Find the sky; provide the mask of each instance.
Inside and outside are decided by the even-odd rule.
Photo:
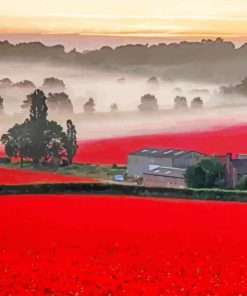
[[[154,0],[150,1],[138,0],[44,0],[9,0],[5,1],[1,0],[0,7],[0,34],[69,34],[123,36],[160,36],[168,38],[172,38],[176,37],[185,39],[192,38],[216,37],[218,36],[235,39],[246,39],[247,35],[246,31],[247,23],[247,0]]]

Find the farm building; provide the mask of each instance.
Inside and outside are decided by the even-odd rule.
[[[236,158],[233,158],[231,153],[227,153],[226,155],[218,156],[216,156],[219,161],[225,169],[225,176],[226,184],[228,188],[235,188],[239,180],[246,176],[247,176],[247,155],[243,154],[238,154],[237,153]]]
[[[186,186],[184,175],[187,169],[177,168],[163,167],[159,167],[152,170],[143,173],[144,183],[145,186],[150,187],[161,187],[170,188],[168,187],[175,188],[185,188]]]
[[[128,155],[128,177],[137,176],[143,177],[143,173],[151,170],[157,166],[165,167],[170,168],[180,168],[185,169],[190,166],[197,162],[200,157],[204,156],[203,154],[193,151],[189,151],[167,148],[162,148],[164,149],[152,147],[147,147],[149,148],[144,148],[133,152]]]
[[[202,157],[207,155],[194,151],[190,151],[167,148],[146,147],[128,154],[128,176],[131,177],[137,176],[143,178],[143,185],[151,187],[162,187],[185,188],[186,184],[184,175],[188,167],[194,164]],[[239,154],[233,158],[231,152],[224,155],[216,155],[216,157],[224,168],[226,185],[229,188],[235,188],[240,179],[247,176],[247,155],[243,154]]]

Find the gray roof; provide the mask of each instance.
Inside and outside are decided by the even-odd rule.
[[[237,174],[247,174],[247,159],[235,159],[233,160],[232,161],[233,166],[236,170]]]
[[[171,167],[161,167],[148,171],[144,172],[144,175],[160,176],[167,177],[179,178],[184,179],[184,175],[186,171],[186,169],[177,168]]]
[[[146,147],[130,153],[129,154],[129,155],[144,156],[148,156],[162,158],[175,158],[190,152],[196,152],[194,151],[182,150],[170,148],[164,148],[150,147]],[[202,154],[198,152],[197,152],[195,153]]]

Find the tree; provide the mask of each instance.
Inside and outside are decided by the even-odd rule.
[[[238,181],[236,185],[236,189],[241,190],[247,190],[247,177],[245,176],[243,177]]]
[[[174,108],[176,109],[180,109],[187,108],[188,106],[186,97],[178,96],[177,95],[174,99]]]
[[[72,164],[73,160],[73,158],[76,154],[78,148],[77,139],[77,133],[74,125],[71,120],[67,120],[67,144],[66,144],[68,156],[68,163],[71,164]]]
[[[72,113],[73,113],[73,106],[71,100],[70,100],[68,95],[64,92],[60,93],[49,93],[48,96],[47,100],[47,104],[50,110],[58,112]]]
[[[32,94],[31,96],[30,94],[26,96],[26,98],[22,103],[21,108],[25,110],[30,109],[30,108],[32,104]]]
[[[36,167],[40,167],[44,163],[53,163],[55,157],[61,160],[65,157],[66,149],[66,135],[63,131],[63,129],[57,122],[39,119],[37,120],[30,120],[31,140],[31,157],[33,161],[33,165]]]
[[[150,77],[147,81],[148,86],[149,85],[151,89],[155,91],[156,90],[158,90],[159,86],[159,81],[157,77],[153,76],[154,77]]]
[[[159,107],[158,106],[157,100],[154,95],[148,94],[144,95],[141,99],[141,103],[138,107],[140,111],[157,111]]]
[[[153,76],[151,77],[147,80],[148,85],[149,84],[154,85],[159,85],[159,81],[157,77]]]
[[[199,97],[197,97],[193,99],[191,103],[191,108],[203,108],[203,100]]]
[[[118,111],[118,105],[115,103],[114,103],[110,106],[111,112],[115,112]]]
[[[65,91],[66,87],[64,81],[54,77],[50,77],[45,79],[44,80],[42,87],[42,88],[44,91],[57,93]]]
[[[88,112],[90,113],[95,112],[95,102],[93,98],[89,98],[89,99],[84,105],[84,112]]]
[[[224,170],[222,166],[218,160],[214,157],[204,157],[199,160],[196,164],[191,166],[187,168],[185,175],[185,179],[188,187],[195,188],[210,188],[219,187],[223,180],[223,176]]]
[[[47,99],[43,91],[38,89],[31,95],[31,96],[30,119],[34,121],[37,120],[46,120],[48,113],[47,114],[48,108],[46,102]]]
[[[30,128],[28,125],[28,121],[27,119],[24,123],[20,124],[16,124],[10,129],[9,129],[7,134],[3,134],[1,138],[1,141],[5,148],[5,153],[10,157],[19,157],[21,161],[21,167],[23,167],[23,162],[24,158],[31,158],[31,135]]]
[[[4,108],[3,103],[4,99],[0,96],[0,115],[4,113]]]
[[[24,123],[20,125],[17,124],[2,136],[1,140],[5,147],[5,150],[8,156],[13,157],[21,157],[21,166],[24,158],[32,159],[34,167],[40,167],[42,163],[49,164],[54,164],[55,160],[57,160],[61,162],[69,157],[71,161],[77,150],[76,131],[72,122],[68,121],[69,132],[71,136],[70,138],[72,142],[70,142],[71,146],[68,146],[68,137],[61,126],[56,122],[47,120],[48,108],[46,104],[47,99],[42,90],[37,90],[29,96],[29,100],[31,102],[29,119],[26,119]]]
[[[16,82],[18,83],[13,84],[13,87],[26,88],[28,88],[34,90],[36,87],[33,82],[28,80],[23,80],[25,81]]]
[[[9,78],[4,78],[0,80],[0,88],[8,88],[12,87],[13,83],[12,82]]]

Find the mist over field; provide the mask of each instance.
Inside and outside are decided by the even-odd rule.
[[[209,106],[217,105],[216,101],[210,99],[210,94],[219,87],[217,84],[177,80],[178,81],[165,81],[158,76],[159,83],[156,87],[146,83],[150,76],[146,74],[131,74],[101,71],[97,71],[93,69],[83,68],[56,67],[44,64],[34,64],[14,62],[10,63],[0,63],[1,73],[0,79],[7,77],[14,82],[26,80],[32,81],[36,87],[41,87],[43,80],[47,77],[56,77],[63,80],[66,86],[66,92],[70,97],[74,106],[74,112],[77,113],[83,112],[83,105],[90,96],[95,100],[97,112],[106,112],[110,111],[110,104],[117,103],[120,111],[132,111],[137,110],[141,97],[148,93],[155,95],[158,100],[158,103],[161,109],[166,108],[173,108],[173,101],[175,96],[180,95],[186,96],[189,104],[194,97],[202,95],[205,103]],[[5,109],[7,113],[11,114],[22,111],[18,106],[23,102],[28,91],[16,89],[4,92],[0,89],[0,93],[5,99]],[[122,78],[125,78],[121,83],[117,80]]]
[[[0,87],[0,95],[4,100],[4,108],[5,114],[0,129],[2,134],[16,122],[21,122],[28,117],[28,109],[24,110],[20,107],[29,94],[33,92],[35,88],[42,88],[44,80],[49,77],[59,78],[65,85],[64,92],[68,95],[73,107],[73,112],[54,112],[49,108],[49,118],[56,120],[63,125],[69,117],[76,125],[79,138],[108,137],[142,133],[171,132],[203,129],[245,122],[245,117],[247,106],[247,77],[245,54],[246,46],[236,49],[232,43],[218,39],[214,41],[204,41],[196,43],[183,42],[171,45],[160,45],[155,47],[135,46],[130,45],[114,49],[106,46],[101,49],[82,54],[75,51],[66,53],[61,45],[50,47],[37,43],[32,43],[13,45],[7,42],[1,44],[0,49],[7,58],[0,58],[0,79],[9,78],[15,87]],[[157,99],[158,111],[152,112],[141,112],[138,108],[141,102],[141,98],[147,94],[152,94]],[[174,111],[174,100],[175,96],[186,97],[188,108]],[[95,103],[95,112],[88,114],[84,112],[84,104],[92,97]],[[203,101],[203,108],[194,110],[190,108],[192,100],[199,96]],[[151,58],[143,64],[144,56],[139,58],[138,52],[145,54],[148,50]],[[26,80],[34,84],[32,88],[17,84]],[[118,106],[118,112],[111,112],[111,107],[114,103]],[[157,78],[155,83],[147,83],[151,76]],[[165,51],[173,60],[169,61],[168,57],[164,55],[165,61],[161,60]],[[155,51],[159,52],[159,57],[155,58]],[[189,59],[186,54],[189,49],[190,53]],[[200,52],[204,53],[201,61]],[[194,59],[193,52],[197,53]],[[231,58],[235,54],[235,59]]]

